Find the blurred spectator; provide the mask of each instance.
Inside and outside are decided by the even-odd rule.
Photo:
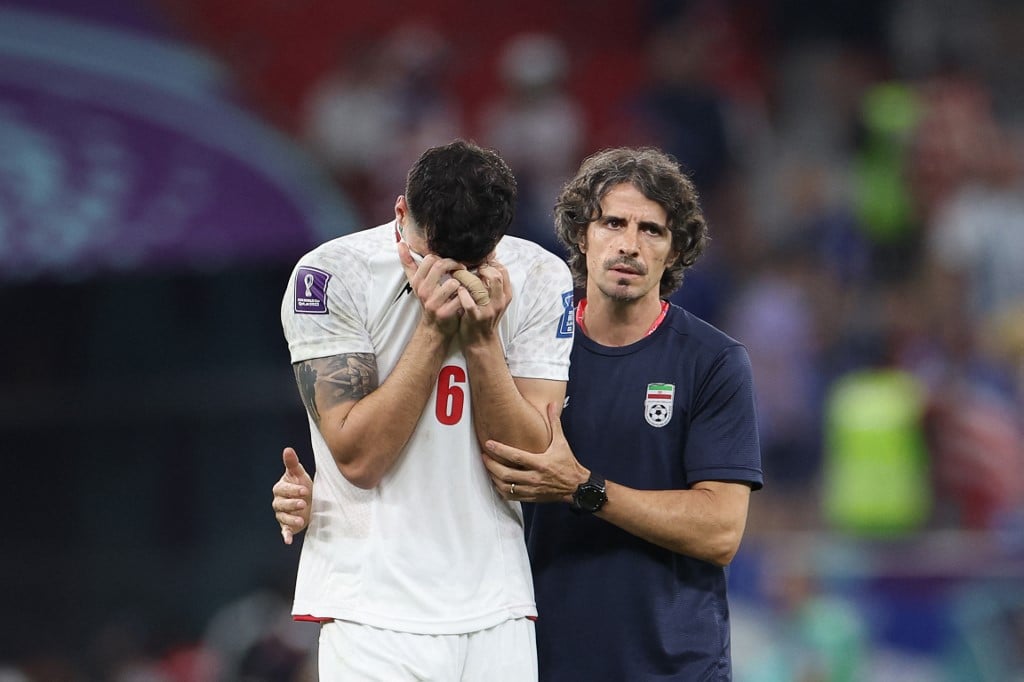
[[[918,215],[924,224],[930,224],[948,200],[978,173],[985,162],[983,155],[994,149],[993,142],[997,132],[991,109],[991,93],[976,73],[951,66],[920,81],[917,86],[919,114],[911,142],[908,174]]]
[[[923,529],[930,518],[932,499],[930,468],[922,424],[925,401],[924,388],[912,374],[898,368],[881,364],[852,372],[836,381],[830,389],[825,406],[826,432],[822,488],[822,509],[829,524],[836,529],[855,535],[897,537]]]
[[[950,376],[935,388],[927,417],[928,432],[935,462],[937,491],[953,508],[956,526],[971,529],[994,529],[1024,507],[1024,437],[1019,406],[1002,393],[973,376]]]
[[[398,128],[400,113],[392,96],[395,78],[381,44],[360,45],[344,58],[335,72],[330,73],[312,88],[305,105],[304,136],[313,153],[324,162],[364,215],[369,210],[368,199],[371,170],[385,152],[392,132]]]
[[[515,173],[519,186],[517,214],[510,233],[535,241],[555,253],[563,252],[551,228],[553,202],[562,185],[575,170],[582,155],[582,142],[587,138],[586,121],[581,107],[565,87],[571,66],[569,55],[563,43],[552,34],[526,33],[514,36],[502,47],[500,59],[501,92],[495,99],[485,105],[481,119],[482,142],[500,152]]]
[[[889,46],[894,70],[902,77],[909,79],[924,78],[942,70],[951,63],[969,64],[977,69],[994,56],[990,46],[993,40],[992,7],[990,2],[964,2],[960,0],[894,0],[891,4],[887,29]]]
[[[766,476],[770,478],[787,506],[795,510],[815,486],[820,473],[820,439],[821,409],[815,311],[811,296],[816,280],[808,244],[796,240],[765,251],[762,267],[749,275],[730,307],[725,327],[731,335],[743,340],[749,352],[753,370],[757,379],[755,385],[762,452]],[[804,513],[792,519],[807,518]]]
[[[957,527],[986,530],[1000,528],[1024,510],[1024,414],[1021,390],[1013,364],[1014,353],[1020,353],[1022,341],[1016,337],[1011,315],[988,327],[964,324],[964,313],[935,306],[930,347],[914,357],[914,371],[928,384],[929,402],[925,417],[926,433],[934,461],[936,491],[940,504],[941,522]]]
[[[865,93],[860,114],[860,142],[856,153],[855,176],[856,187],[855,204],[860,224],[871,246],[874,259],[873,276],[886,280],[901,276],[915,264],[914,254],[918,245],[919,225],[907,177],[908,147],[919,116],[918,100],[914,89],[900,82],[886,82],[874,86]]]
[[[1024,157],[1018,144],[1001,130],[988,111],[981,111],[962,125],[967,130],[949,131],[951,137],[963,139],[962,162],[965,176],[954,186],[946,187],[941,200],[937,201],[929,237],[932,255],[937,265],[961,284],[966,298],[967,314],[970,320],[977,324],[1024,299]]]
[[[719,40],[723,37],[722,15],[709,3],[694,3],[669,20],[657,25],[648,39],[647,60],[650,82],[629,105],[625,121],[616,122],[616,126],[625,126],[624,136],[630,144],[654,144],[674,156],[688,172],[706,202],[713,202],[712,195],[724,179],[732,161],[724,99],[712,82],[710,70],[718,56]]]
[[[313,152],[324,160],[362,213],[362,224],[374,224],[393,210],[393,187],[404,185],[406,170],[424,149],[449,142],[461,134],[462,127],[460,106],[450,87],[451,46],[444,35],[423,23],[400,24],[381,41],[360,45],[310,90],[305,106],[304,135]]]

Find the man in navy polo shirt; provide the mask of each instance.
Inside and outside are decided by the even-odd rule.
[[[749,356],[742,344],[666,300],[681,284],[685,270],[702,254],[708,233],[693,185],[672,158],[657,150],[619,148],[588,157],[561,194],[555,207],[557,236],[570,251],[569,266],[587,297],[578,304],[567,394],[559,428],[559,405],[548,406],[556,436],[547,451],[538,455],[488,440],[484,460],[495,486],[506,499],[546,504],[527,505],[526,530],[539,614],[537,625],[540,680],[731,680],[730,627],[725,568],[740,548],[751,493],[763,483]]]

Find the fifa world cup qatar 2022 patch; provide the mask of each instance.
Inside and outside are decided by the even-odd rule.
[[[297,269],[294,284],[294,312],[309,314],[328,314],[327,297],[328,284],[331,277],[330,273],[311,267],[302,266]]]
[[[648,424],[654,427],[662,427],[669,423],[672,417],[675,388],[674,384],[650,383],[647,387],[645,406],[645,418]]]
[[[561,293],[563,309],[563,314],[560,320],[558,329],[556,333],[556,338],[572,338],[574,333],[575,318],[574,311],[573,290]]]

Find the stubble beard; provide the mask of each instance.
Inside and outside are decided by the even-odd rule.
[[[626,304],[634,302],[642,298],[644,294],[631,289],[628,285],[614,284],[610,286],[601,283],[598,288],[603,295],[612,302],[619,304]]]

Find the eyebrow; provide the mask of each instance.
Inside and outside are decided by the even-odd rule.
[[[667,230],[667,225],[659,223],[655,221],[640,221],[639,226],[642,228],[656,228],[660,230]],[[601,220],[609,221],[615,220],[623,222],[628,222],[625,218],[612,214],[604,214]]]

